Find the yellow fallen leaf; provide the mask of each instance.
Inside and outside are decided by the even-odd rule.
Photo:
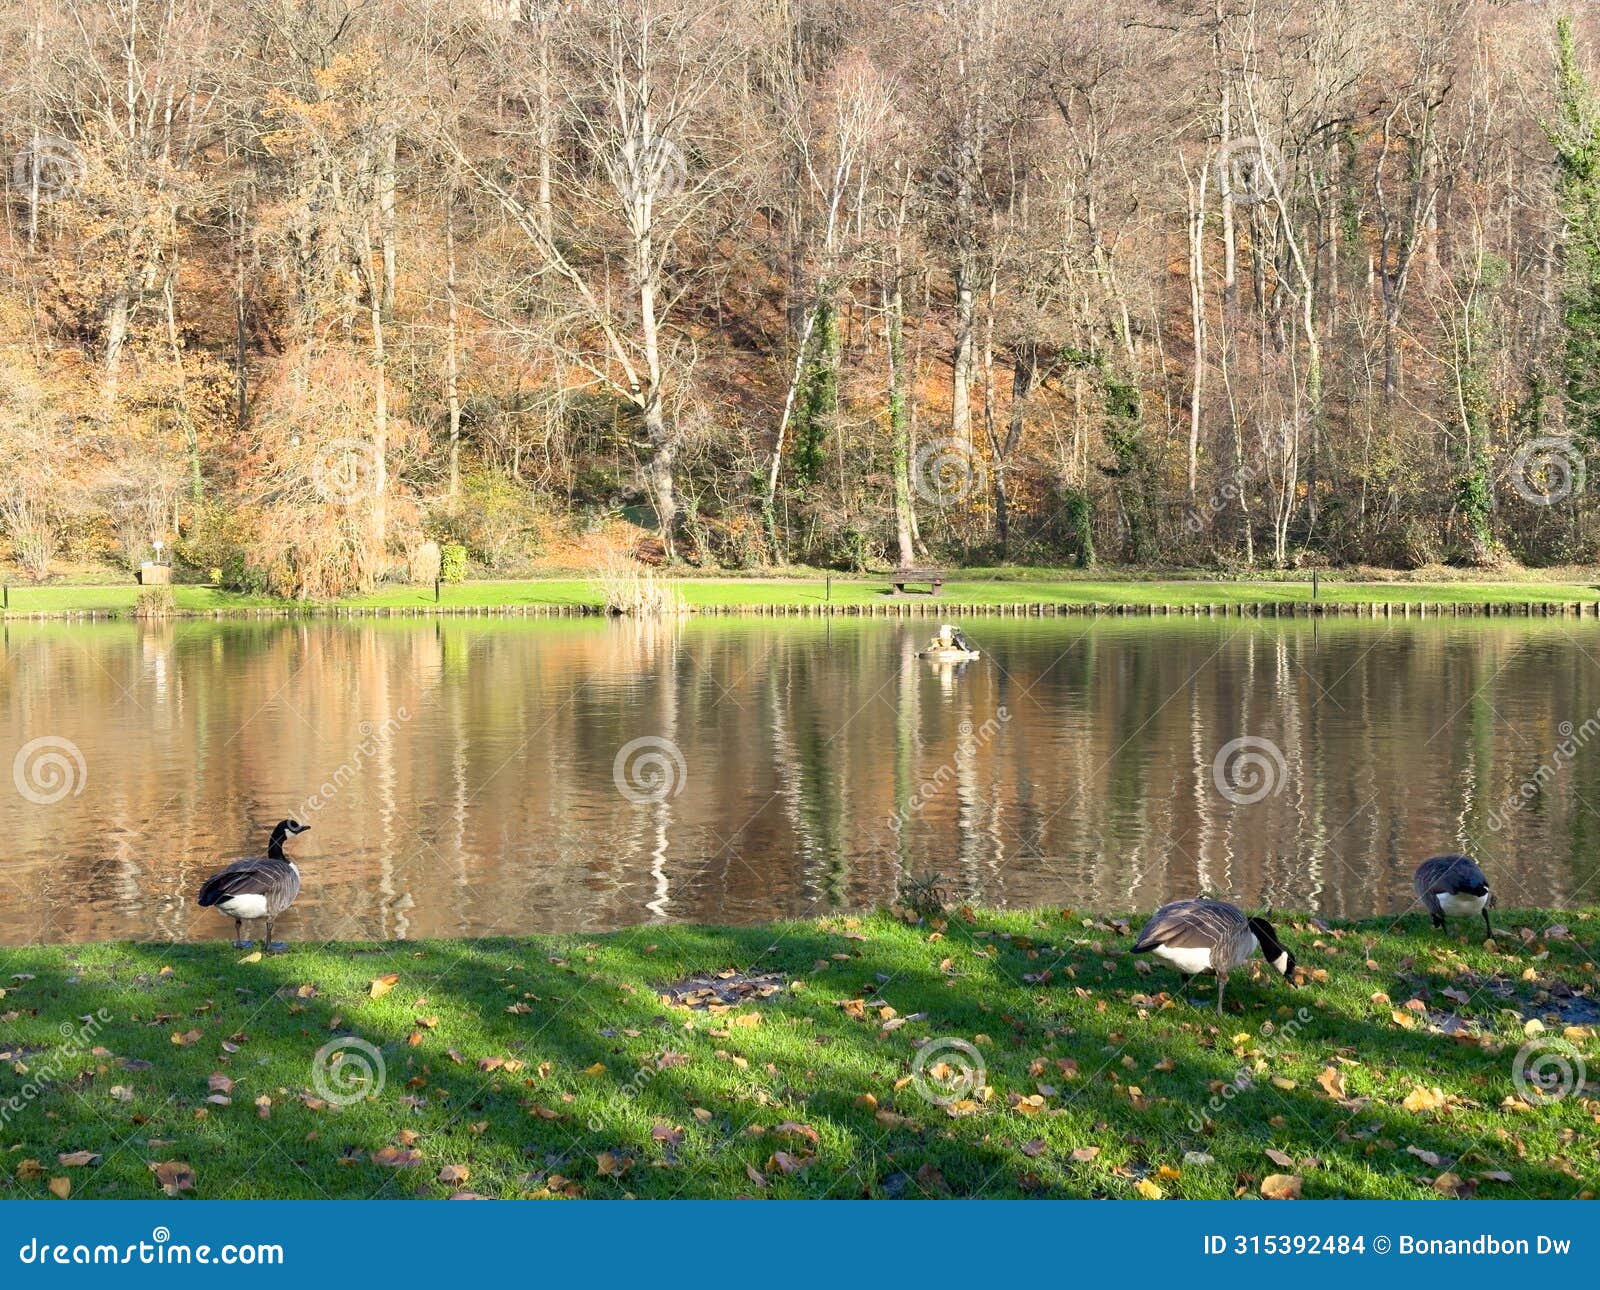
[[[1161,1187],[1147,1178],[1137,1181],[1134,1191],[1141,1197],[1148,1199],[1163,1199],[1165,1194]]]
[[[1343,1075],[1336,1067],[1328,1066],[1316,1077],[1315,1081],[1330,1098],[1342,1099],[1346,1096],[1346,1092]]]
[[[604,1073],[606,1069],[605,1063],[597,1062],[584,1069],[584,1074],[590,1076],[596,1076]]]
[[[381,998],[392,990],[399,981],[399,973],[389,973],[374,979],[369,984],[369,997],[374,999]]]
[[[256,963],[262,961],[263,955],[261,951],[255,951],[247,954],[238,960],[238,963],[245,964]]]
[[[1427,1110],[1436,1110],[1446,1105],[1446,1099],[1441,1089],[1437,1087],[1430,1088],[1418,1085],[1403,1100],[1402,1105],[1407,1110],[1415,1113]]]
[[[64,1200],[69,1197],[71,1190],[71,1182],[69,1178],[62,1176],[51,1178],[48,1184],[50,1192],[58,1198]]]
[[[1303,1179],[1296,1175],[1274,1174],[1264,1178],[1260,1186],[1260,1193],[1264,1198],[1272,1200],[1290,1200],[1302,1198]]]

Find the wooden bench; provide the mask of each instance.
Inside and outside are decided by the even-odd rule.
[[[936,569],[912,568],[896,568],[890,579],[893,595],[898,596],[909,594],[906,589],[908,583],[927,584],[930,588],[929,594],[936,597],[940,594],[945,578],[944,571]]]

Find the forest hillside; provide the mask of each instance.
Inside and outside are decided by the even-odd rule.
[[[18,0],[0,12],[0,141],[7,164],[0,256],[0,531],[14,575],[40,579],[171,555],[179,577],[293,596],[335,595],[460,564],[502,578],[621,551],[701,568],[995,561],[1256,567],[1594,562],[1600,542],[1584,469],[1600,431],[1600,108],[1590,7],[1435,0],[348,0]]]

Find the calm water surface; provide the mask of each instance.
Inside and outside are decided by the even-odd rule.
[[[280,925],[288,938],[381,938],[609,928],[660,919],[742,922],[874,905],[892,896],[902,875],[939,871],[954,895],[983,903],[1133,910],[1201,891],[1349,916],[1403,908],[1416,862],[1452,848],[1480,854],[1508,903],[1556,904],[1600,892],[1600,733],[1582,724],[1600,708],[1600,632],[1584,622],[1324,623],[972,620],[967,626],[984,657],[958,671],[913,657],[930,623],[708,621],[661,625],[491,620],[408,623],[7,625],[0,705],[0,942],[218,938],[232,927],[192,902],[202,878],[226,860],[262,851],[270,824],[293,814],[314,824],[291,848],[306,878],[302,898]],[[1534,788],[1519,810],[1503,805],[1528,780]]]

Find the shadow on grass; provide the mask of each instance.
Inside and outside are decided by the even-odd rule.
[[[1230,1015],[1154,997],[1176,981],[1137,974],[1125,954],[1085,945],[1062,922],[1010,914],[934,937],[885,918],[747,929],[652,926],[604,936],[306,947],[249,964],[224,944],[52,947],[13,954],[34,979],[10,983],[0,1047],[23,1047],[26,1073],[3,1077],[0,1101],[46,1072],[45,1088],[6,1117],[5,1193],[42,1196],[48,1177],[69,1177],[78,1196],[142,1197],[159,1194],[149,1161],[187,1161],[201,1197],[527,1195],[647,1196],[1130,1195],[1141,1181],[1174,1195],[1223,1196],[1254,1190],[1265,1173],[1304,1172],[1306,1195],[1428,1195],[1438,1173],[1511,1172],[1510,1195],[1569,1196],[1595,1180],[1594,1152],[1574,1145],[1591,1121],[1576,1099],[1519,1115],[1502,1111],[1518,1037],[1501,1029],[1498,1051],[1392,1025],[1368,996],[1397,976],[1305,950],[1304,962],[1329,969],[1329,982],[1294,992],[1275,979],[1235,980]],[[726,968],[787,973],[792,987],[773,998],[712,1015],[663,1004],[656,990],[673,979]],[[919,1043],[959,1037],[982,1062],[991,1096],[952,1116],[911,1078]],[[1415,928],[1366,929],[1390,960],[1419,952]],[[1399,1102],[1414,1087],[1440,1087],[1455,1099],[1445,1111],[1410,1113]],[[103,1010],[111,1018],[74,1054],[61,1026]],[[1346,1078],[1345,1102],[1326,1096],[1315,1077],[1331,1064]],[[58,1153],[94,1152],[91,1165],[59,1165]],[[350,1068],[330,1065],[330,1043],[361,1040],[341,1050]],[[1492,1029],[1501,1002],[1484,997],[1481,1014]],[[1541,970],[1582,973],[1566,960]],[[1049,982],[1023,981],[1050,966]]]

